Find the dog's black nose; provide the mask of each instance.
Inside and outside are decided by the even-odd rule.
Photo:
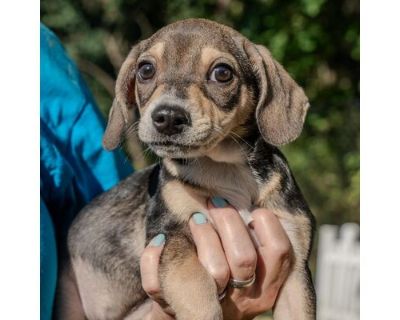
[[[174,106],[159,106],[153,111],[152,116],[153,124],[159,133],[170,135],[181,133],[185,127],[190,125],[191,121],[190,116],[187,112],[180,107]]]

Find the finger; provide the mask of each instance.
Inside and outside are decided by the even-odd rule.
[[[264,281],[260,284],[265,295],[265,299],[270,302],[271,306],[274,304],[280,288],[289,274],[292,260],[292,248],[288,237],[279,220],[271,211],[264,209],[256,209],[252,214],[253,220],[249,226],[253,228],[260,245],[258,249],[261,259],[260,263],[262,266],[258,269],[264,270],[265,274]]]
[[[257,254],[253,243],[245,225],[238,212],[223,199],[215,196],[208,204],[209,211],[221,240],[231,272],[232,278],[239,280],[247,280],[254,276],[257,259]]]
[[[230,276],[230,271],[228,263],[218,235],[203,213],[198,212],[193,214],[189,222],[189,226],[197,249],[197,254],[201,263],[216,282],[218,289],[218,293],[221,294],[226,287]]]
[[[160,294],[160,285],[158,275],[158,269],[160,257],[164,246],[165,240],[165,234],[159,234],[152,239],[148,245],[144,250],[141,256],[140,263],[140,267],[142,286],[144,290],[148,295],[149,297],[158,302],[163,303]]]

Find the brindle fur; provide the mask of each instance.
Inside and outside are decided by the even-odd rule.
[[[277,215],[288,234],[294,253],[293,267],[288,279],[282,288],[274,308],[274,318],[278,320],[315,320],[315,295],[307,263],[312,243],[313,217],[291,173],[286,160],[276,146],[289,142],[300,134],[308,103],[303,91],[270,55],[267,49],[253,44],[232,29],[203,19],[189,19],[167,26],[148,39],[134,47],[121,68],[116,87],[116,94],[104,139],[105,148],[112,149],[118,146],[123,136],[130,133],[136,125],[135,113],[140,110],[139,137],[164,159],[162,163],[133,174],[114,188],[98,197],[79,213],[69,232],[68,245],[72,272],[68,282],[77,285],[80,296],[76,303],[82,306],[88,319],[135,319],[135,311],[145,303],[147,297],[141,286],[139,263],[141,253],[150,239],[159,233],[164,233],[167,239],[160,262],[160,283],[165,298],[180,320],[197,319],[223,319],[215,283],[198,261],[187,223],[194,211],[206,212],[206,198],[215,195],[223,196],[242,213],[256,207],[269,208]],[[150,114],[159,103],[175,103],[191,114],[192,126],[170,142],[151,130]],[[236,74],[232,82],[224,86],[213,85],[203,80],[217,58],[229,62]],[[144,59],[150,60],[156,65],[157,73],[153,81],[139,84],[135,76],[138,63]],[[57,315],[63,319],[75,319],[63,305],[63,287],[69,286],[61,282]]]

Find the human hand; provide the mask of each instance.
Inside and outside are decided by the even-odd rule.
[[[225,319],[252,319],[256,316],[268,310],[272,309],[280,289],[289,273],[293,255],[289,240],[277,217],[267,209],[257,209],[252,212],[253,222],[249,225],[254,231],[259,243],[259,248],[254,245],[243,221],[237,211],[223,199],[215,197],[208,204],[208,214],[213,223],[209,222],[203,213],[195,213],[190,220],[189,225],[197,250],[200,262],[215,280],[220,294],[224,293],[225,297],[221,300],[221,304]],[[173,311],[166,304],[161,294],[158,276],[158,265],[163,246],[163,236],[158,236],[145,249],[142,255],[141,264],[142,285],[147,294],[154,300],[152,307],[147,319],[166,320],[174,319]],[[255,282],[247,288],[232,288],[229,283],[230,278],[241,280],[249,280],[255,275]]]

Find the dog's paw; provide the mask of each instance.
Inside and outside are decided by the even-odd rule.
[[[213,306],[207,305],[200,309],[194,310],[193,309],[188,312],[181,310],[181,312],[176,313],[176,319],[181,320],[190,320],[188,319],[195,320],[223,320],[223,315],[221,307],[219,303],[218,304],[218,305]]]

